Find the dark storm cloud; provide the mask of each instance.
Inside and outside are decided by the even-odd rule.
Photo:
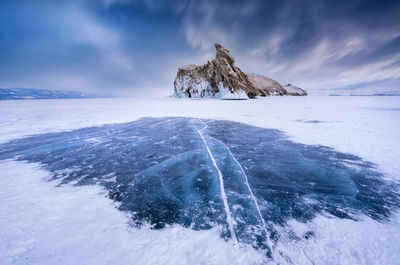
[[[339,88],[354,86],[364,87],[369,83],[387,80],[398,80],[400,76],[400,70],[398,66],[400,51],[398,40],[400,33],[400,13],[399,4],[395,2],[373,1],[254,1],[241,4],[237,3],[223,9],[224,2],[210,3],[208,9],[194,9],[192,13],[198,13],[202,10],[207,10],[203,15],[203,20],[193,19],[188,15],[186,26],[188,30],[187,38],[191,45],[207,51],[212,51],[211,42],[219,40],[229,44],[244,69],[250,72],[256,72],[271,76],[283,82],[293,82],[303,87],[316,89]],[[397,83],[397,89],[399,82],[390,82],[391,86]],[[250,12],[241,12],[246,9]]]
[[[213,42],[220,42],[232,50],[232,54],[237,58],[237,63],[243,70],[267,75],[284,83],[291,82],[308,89],[351,88],[373,87],[379,89],[400,89],[400,5],[398,1],[318,1],[314,0],[294,1],[162,1],[116,0],[58,1],[3,1],[0,5],[0,61],[0,86],[5,87],[19,86],[97,91],[115,94],[136,94],[171,93],[175,71],[179,65],[191,63],[199,64],[214,57]]]

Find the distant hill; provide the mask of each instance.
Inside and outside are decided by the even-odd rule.
[[[66,99],[89,98],[97,98],[106,97],[101,95],[92,93],[79,92],[75,91],[70,91],[48,90],[44,89],[22,88],[0,88],[0,100],[15,100],[38,99]]]

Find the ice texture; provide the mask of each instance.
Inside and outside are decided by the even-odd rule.
[[[230,214],[232,215],[234,232],[240,244],[248,244],[257,249],[264,249],[269,254],[270,244],[278,240],[279,232],[274,227],[283,226],[289,221],[308,222],[321,213],[327,213],[339,218],[357,220],[364,215],[379,221],[384,219],[399,207],[398,184],[392,181],[385,180],[385,176],[375,170],[373,164],[353,155],[337,152],[333,148],[300,144],[288,140],[284,134],[278,130],[261,128],[230,121],[173,117],[175,118],[143,118],[135,122],[85,128],[67,132],[43,134],[15,140],[0,145],[0,159],[14,159],[40,164],[62,183],[70,183],[78,186],[97,184],[104,185],[110,198],[120,203],[119,208],[132,214],[134,223],[139,226],[149,223],[156,229],[161,229],[171,224],[178,224],[196,230],[210,229],[216,226],[222,226],[221,236],[227,240],[232,237],[224,205],[218,169],[223,177],[223,188],[226,195]]]

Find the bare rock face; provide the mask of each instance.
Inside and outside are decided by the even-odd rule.
[[[285,89],[281,84],[274,80],[264,76],[256,74],[250,74],[249,73],[248,78],[253,85],[257,88],[259,97],[260,96],[264,96],[279,95],[279,96],[288,95],[287,91]]]
[[[199,66],[191,64],[179,68],[174,83],[174,97],[205,98],[203,97],[226,99],[244,99],[253,98],[257,96],[286,95],[294,95],[303,96],[308,94],[305,91],[297,87],[291,85],[283,86],[276,81],[267,77],[255,74],[247,75],[238,67],[235,64],[235,60],[230,54],[229,50],[216,42],[215,46],[216,50],[216,57],[212,61],[208,61],[205,65]]]
[[[202,66],[190,65],[179,68],[174,84],[174,96],[178,97],[201,98],[206,97],[226,99],[243,99],[252,98],[259,94],[257,90],[249,80],[246,74],[239,69],[234,63],[235,61],[226,48],[219,44],[215,44],[216,52],[216,58]]]
[[[295,96],[307,96],[307,92],[304,90],[300,88],[290,84],[286,84],[288,85],[284,85],[284,89],[286,90],[288,95]]]

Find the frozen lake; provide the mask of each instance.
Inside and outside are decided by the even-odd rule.
[[[0,146],[0,159],[14,159],[42,164],[52,175],[52,179],[61,179],[61,184],[87,185],[100,184],[107,188],[110,199],[121,202],[120,209],[131,212],[134,224],[151,223],[156,230],[175,223],[196,230],[213,228],[217,224],[223,226],[222,236],[226,239],[233,238],[241,243],[248,243],[257,248],[269,249],[269,241],[277,241],[280,237],[273,228],[274,224],[284,225],[287,220],[309,221],[322,211],[337,217],[358,220],[362,214],[378,220],[389,217],[392,211],[399,207],[398,187],[395,182],[385,181],[383,175],[375,170],[372,164],[356,156],[338,152],[328,147],[299,144],[290,141],[278,130],[266,129],[229,121],[182,118],[143,118],[135,122],[86,128],[67,132],[46,134],[15,140]],[[314,232],[310,231],[304,237],[312,237]],[[225,195],[227,205],[223,205]]]
[[[81,230],[78,243],[87,244],[93,231],[89,232],[79,223],[89,217],[97,227],[112,228],[122,220],[118,213],[104,204],[89,216],[79,208],[93,206],[94,200],[101,202],[103,198],[86,198],[83,192],[73,193],[70,199],[66,187],[74,187],[89,194],[87,188],[103,187],[106,197],[114,201],[117,211],[128,216],[126,227],[144,235],[127,233],[128,239],[109,241],[110,235],[100,230],[94,233],[104,237],[101,241],[132,253],[125,257],[145,263],[160,262],[175,264],[184,260],[190,263],[262,263],[267,262],[296,263],[326,262],[328,258],[335,263],[378,263],[378,257],[390,263],[398,258],[396,240],[400,237],[398,230],[399,185],[397,175],[390,174],[397,166],[392,159],[397,153],[395,136],[398,129],[394,124],[398,117],[398,103],[392,99],[378,99],[373,106],[365,107],[373,101],[364,98],[342,103],[336,98],[307,99],[279,98],[241,102],[166,100],[143,100],[157,107],[145,107],[143,102],[126,100],[42,101],[41,106],[36,102],[4,102],[2,106],[13,105],[13,109],[6,108],[0,123],[9,125],[0,134],[3,140],[0,146],[0,168],[3,172],[1,199],[10,203],[2,205],[2,211],[7,213],[0,222],[6,245],[1,249],[7,258],[5,264],[22,264],[23,259],[35,257],[39,260],[38,244],[45,239],[33,229],[37,224],[31,216],[36,216],[49,227],[66,225],[53,236],[60,240],[60,235],[74,229]],[[41,189],[47,185],[43,181],[31,183],[39,173],[29,168],[20,172],[17,167],[26,168],[26,163],[39,166],[47,175],[48,191],[35,193],[36,186]],[[21,242],[31,242],[26,254],[15,254]],[[44,253],[51,252],[54,258],[63,257],[63,247],[54,253],[41,243]],[[335,113],[328,113],[329,104],[344,106]],[[42,202],[54,199],[54,204],[44,212]],[[103,211],[111,213],[117,219],[109,220],[103,215]],[[239,249],[223,249],[223,245],[241,245]],[[88,250],[88,255],[98,255],[95,245]],[[10,226],[23,227],[23,235],[14,231]],[[174,247],[176,262],[169,253]],[[95,110],[91,113],[82,110],[89,107]],[[188,255],[197,251],[205,256]],[[17,182],[19,193],[12,192]],[[149,235],[161,238],[160,244]],[[74,249],[76,239],[67,249]],[[282,101],[293,106],[281,106]],[[189,117],[180,117],[183,111]],[[329,258],[325,253],[331,250]]]

